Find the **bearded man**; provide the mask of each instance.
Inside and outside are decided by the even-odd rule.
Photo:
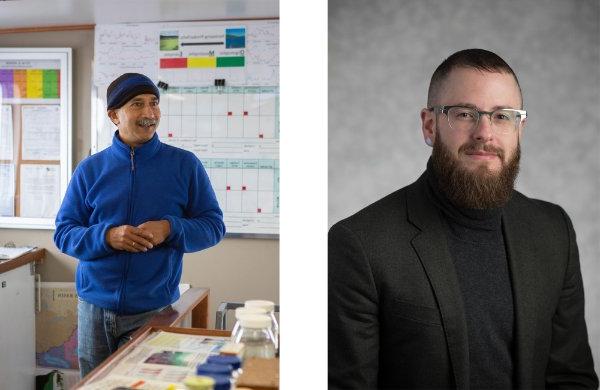
[[[519,81],[511,67],[496,54],[479,48],[455,52],[436,69],[430,83],[427,107],[421,111],[422,130],[425,141],[433,150],[425,172],[416,182],[389,195],[333,226],[329,233],[329,388],[352,389],[395,388],[426,389],[598,388],[598,382],[590,349],[584,315],[584,295],[575,233],[569,217],[560,206],[529,198],[513,189],[518,170],[520,154],[519,143],[526,121]]]

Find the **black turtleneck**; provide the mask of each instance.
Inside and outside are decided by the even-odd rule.
[[[471,389],[513,389],[513,365],[512,356],[513,334],[513,299],[501,222],[502,208],[481,210],[460,208],[451,203],[439,188],[430,160],[427,167],[430,197],[440,211],[447,228],[448,247],[454,263],[464,303],[468,334]]]

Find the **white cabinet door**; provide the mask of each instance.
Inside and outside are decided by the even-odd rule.
[[[27,264],[10,271],[0,274],[0,380],[2,388],[11,389],[35,389],[35,297],[34,277],[29,270],[31,265]]]

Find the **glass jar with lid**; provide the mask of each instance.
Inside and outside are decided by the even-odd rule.
[[[271,326],[271,318],[264,314],[249,314],[241,316],[240,321],[241,329],[233,342],[244,344],[244,360],[250,357],[269,358],[274,358],[276,351],[275,340]]]
[[[240,324],[240,319],[242,315],[251,314],[267,314],[266,308],[258,307],[240,307],[235,309],[235,315],[236,321],[232,330],[231,336],[231,340],[234,341],[241,327]]]
[[[279,326],[276,318],[274,314],[274,310],[275,306],[274,302],[265,300],[247,300],[244,307],[249,308],[261,308],[266,310],[267,314],[270,318],[272,323],[271,328],[275,339],[275,343],[276,349],[278,349],[279,333]]]

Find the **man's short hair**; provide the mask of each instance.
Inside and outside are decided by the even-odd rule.
[[[517,83],[521,97],[521,106],[523,101],[521,88],[517,77],[511,67],[499,56],[493,52],[481,49],[467,49],[456,52],[444,60],[433,73],[429,86],[427,103],[428,107],[438,104],[436,100],[444,82],[452,70],[456,68],[470,68],[477,69],[484,72],[505,73],[512,75]]]

